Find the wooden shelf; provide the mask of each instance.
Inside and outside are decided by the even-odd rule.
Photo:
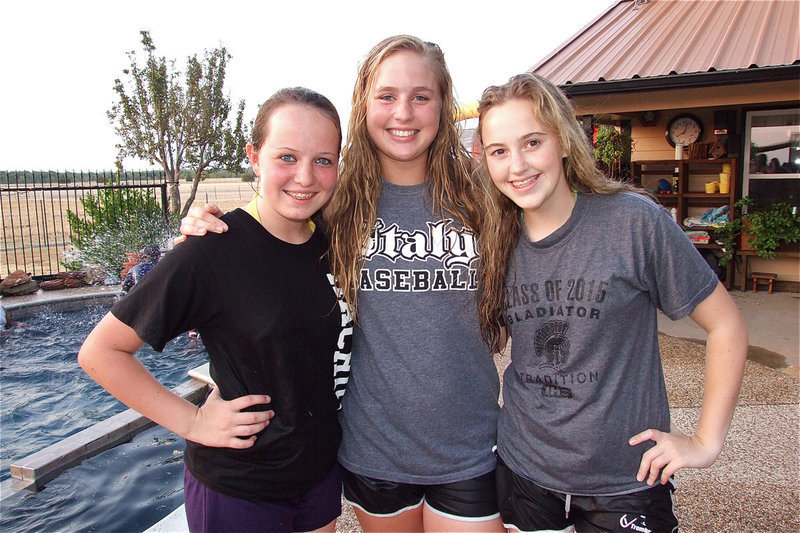
[[[723,199],[728,200],[730,195],[726,193],[727,194],[715,193],[698,193],[691,192],[683,194],[683,198],[691,198],[714,199]],[[667,194],[662,196],[668,196]]]
[[[667,203],[678,203],[678,194],[656,194],[657,198],[659,202],[663,205]]]
[[[732,206],[727,216],[732,217],[738,178],[737,158],[725,158],[716,160],[699,159],[632,161],[633,180],[636,184],[650,190],[656,189],[658,180],[664,179],[672,183],[674,169],[678,168],[678,191],[671,194],[653,194],[657,201],[668,208],[676,207],[678,222],[685,231],[706,231],[712,234],[717,228],[706,226],[684,226],[683,221],[690,216],[690,210],[698,211],[704,209],[720,207],[724,205]],[[725,162],[731,166],[730,188],[728,193],[704,193],[705,183],[718,180],[718,176]],[[723,281],[726,288],[731,288],[733,281],[733,260],[727,264]],[[707,244],[694,244],[697,249],[721,250],[722,247],[712,241]]]

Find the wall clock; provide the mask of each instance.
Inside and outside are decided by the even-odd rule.
[[[697,141],[702,137],[703,129],[702,121],[695,115],[685,113],[674,116],[669,122],[665,134],[666,138],[670,145],[674,147],[677,143],[686,146]]]

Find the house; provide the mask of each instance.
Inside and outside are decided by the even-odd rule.
[[[722,157],[733,159],[731,200],[746,195],[763,202],[783,201],[800,208],[800,0],[725,0],[703,1],[667,0],[623,0],[616,2],[558,48],[528,70],[549,78],[566,92],[584,125],[611,124],[631,134],[634,144],[631,155],[634,178],[641,169],[658,168],[654,160],[671,169],[680,157],[682,173],[689,171],[688,154],[675,146],[675,135],[689,135],[685,142],[694,142],[692,158]],[[751,256],[747,270],[775,272],[788,288],[795,289],[800,285],[800,264],[796,250],[771,261]],[[684,216],[703,208],[695,194],[687,194]],[[741,268],[747,264],[741,256],[737,264],[737,284],[742,278]]]

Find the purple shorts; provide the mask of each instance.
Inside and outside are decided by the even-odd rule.
[[[321,528],[336,519],[341,513],[341,468],[337,463],[323,481],[304,495],[296,499],[278,503],[266,503],[254,502],[222,494],[207,487],[200,482],[184,466],[184,497],[187,520],[190,532],[257,532],[270,531],[279,532],[310,531]]]

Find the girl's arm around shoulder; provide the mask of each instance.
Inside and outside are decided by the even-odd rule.
[[[174,243],[178,244],[185,241],[188,236],[201,236],[205,235],[209,232],[218,233],[222,233],[228,230],[227,224],[219,219],[225,214],[216,204],[206,204],[202,206],[192,206],[189,210],[186,217],[182,218],[180,229],[181,235],[174,239]]]
[[[678,469],[686,467],[701,468],[710,466],[720,454],[731,422],[743,376],[748,347],[747,328],[742,316],[725,288],[719,283],[713,293],[701,302],[689,316],[707,332],[705,389],[699,423],[695,435],[685,435],[674,427],[667,433],[649,429],[631,438],[630,445],[637,445],[648,440],[656,442],[655,446],[643,454],[637,479],[652,485],[658,478],[663,485]]]
[[[272,411],[258,412],[239,412],[253,405],[270,403],[270,397],[262,395],[248,395],[227,402],[221,398],[217,389],[213,389],[205,404],[200,408],[176,395],[161,384],[141,363],[133,354],[144,344],[135,331],[109,312],[87,337],[78,354],[78,362],[85,371],[105,389],[126,405],[184,438],[208,446],[216,447],[247,448],[254,444],[256,434],[265,428],[274,414]]]

